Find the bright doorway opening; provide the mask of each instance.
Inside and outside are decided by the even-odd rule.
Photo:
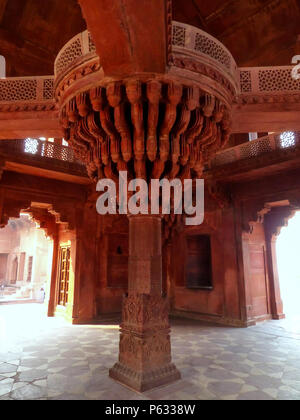
[[[289,220],[287,227],[283,227],[277,241],[277,260],[281,294],[284,312],[287,318],[300,318],[300,210]]]
[[[44,230],[39,228],[38,224],[27,214],[21,214],[19,218],[11,218],[6,227],[0,230],[0,303],[6,303],[23,301],[24,302],[29,301],[44,302],[45,298],[49,288],[52,268],[53,240],[47,238]]]

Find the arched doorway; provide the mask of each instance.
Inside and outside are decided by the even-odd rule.
[[[13,218],[9,219],[7,226],[0,230],[0,256],[4,255],[7,256],[7,270],[5,264],[1,267],[2,277],[5,276],[5,269],[7,272],[7,281],[0,281],[0,284],[3,284],[5,289],[1,300],[7,303],[12,302],[31,299],[40,300],[41,290],[45,291],[49,286],[52,273],[52,265],[53,241],[33,218],[28,213],[21,213],[19,218]]]
[[[288,318],[295,317],[300,319],[300,260],[299,256],[300,244],[300,211],[298,211],[289,221],[287,226],[282,228],[280,234],[277,239],[276,247],[277,251],[277,261],[280,286],[282,300],[283,302],[284,312]]]

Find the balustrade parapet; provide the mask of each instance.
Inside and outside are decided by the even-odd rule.
[[[67,146],[62,145],[47,141],[31,138],[26,139],[4,140],[0,140],[0,153],[6,155],[20,156],[25,156],[32,159],[41,161],[41,162],[49,160],[53,163],[60,165],[76,167],[81,171],[85,172],[85,169],[82,163],[75,158],[73,150]]]
[[[18,102],[45,103],[51,102],[54,106],[54,76],[39,76],[37,77],[13,77],[0,79],[0,103],[1,105]]]
[[[282,66],[272,67],[255,67],[239,68],[239,79],[241,96],[247,99],[248,96],[253,95],[273,95],[296,94],[300,94],[300,79],[296,79],[293,74],[294,66]]]
[[[233,147],[217,152],[216,156],[211,162],[211,168],[227,165],[245,159],[254,158],[273,151],[282,150],[300,147],[300,132],[287,132],[283,133],[273,133],[267,136],[261,137],[255,140],[249,141]]]
[[[236,87],[237,101],[243,103],[257,102],[265,96],[275,96],[283,101],[287,100],[287,95],[295,100],[298,94],[300,101],[300,79],[296,79],[292,75],[293,66],[257,67],[244,67],[238,68],[233,56],[227,48],[218,40],[200,29],[177,21],[173,21],[172,28],[172,53],[176,60],[176,56],[192,56],[226,74]],[[34,103],[47,106],[55,106],[54,91],[54,82],[62,79],[69,69],[84,61],[99,58],[96,53],[96,47],[88,30],[74,36],[61,50],[56,58],[54,65],[54,75],[31,77],[12,77],[0,79],[0,106],[18,103]]]

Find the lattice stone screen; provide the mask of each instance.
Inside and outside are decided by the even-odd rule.
[[[96,51],[95,45],[92,39],[91,35],[88,31],[84,31],[71,39],[63,48],[58,55],[55,61],[55,75],[58,75],[62,73],[79,58],[87,54],[91,53],[95,53]]]
[[[77,58],[83,55],[81,44],[81,39],[77,38],[66,48],[64,49],[57,60],[55,65],[57,73],[61,73],[66,68]]]
[[[27,138],[23,140],[0,140],[0,149],[6,153],[8,152],[14,154],[26,154],[35,156],[38,158],[50,158],[58,161],[72,163],[76,163],[82,165],[82,163],[77,161],[74,156],[73,150],[70,147],[39,139],[31,138]]]
[[[182,48],[199,54],[200,53],[215,61],[230,74],[235,77],[237,70],[237,66],[234,59],[231,54],[223,44],[213,37],[198,28],[178,22],[173,21],[172,42],[173,47]]]
[[[34,155],[38,153],[38,150],[39,144],[38,140],[30,138],[26,138],[24,142],[24,152],[27,153],[32,154]]]
[[[214,41],[206,36],[203,35],[199,33],[196,33],[195,42],[195,50],[203,53],[213,58],[221,63],[229,70],[230,68],[231,61],[230,56],[224,49],[224,48],[219,45]]]
[[[246,98],[252,95],[270,95],[299,94],[300,90],[300,79],[296,80],[292,77],[293,66],[269,67],[237,68],[235,61],[231,54],[223,44],[213,37],[198,28],[178,22],[173,21],[172,38],[172,44],[175,52],[192,53],[197,54],[206,60],[213,60],[219,70],[221,65],[223,71],[231,75],[240,87],[241,97]],[[0,102],[7,103],[11,102],[48,101],[54,101],[54,76],[12,78],[0,79]],[[64,73],[77,59],[88,54],[96,54],[96,49],[90,33],[88,31],[84,31],[71,39],[60,52],[57,57],[55,63],[55,76]]]
[[[239,68],[240,78],[240,84],[241,92],[247,94],[247,93],[258,94],[281,94],[286,92],[289,93],[299,93],[300,89],[300,79],[296,80],[292,77],[293,66],[284,66],[280,67],[264,67],[260,68],[256,67],[250,68]]]
[[[277,146],[279,146],[281,148],[288,148],[296,146],[298,144],[300,144],[299,139],[299,133],[295,133],[290,131],[291,132],[285,132],[277,136]]]
[[[21,79],[23,78],[18,79],[14,78],[15,79],[8,79],[0,80],[0,101],[18,101],[35,100],[37,95],[37,79]]]
[[[252,91],[251,74],[251,72],[249,71],[240,71],[240,78],[241,92],[244,93],[242,92],[248,93]]]
[[[42,76],[40,77],[9,78],[4,79],[0,79],[0,102],[6,103],[23,102],[47,101],[49,100],[53,101],[54,95],[54,76]]]
[[[296,80],[292,78],[291,69],[289,68],[284,68],[280,69],[264,69],[259,71],[259,89],[262,91],[274,92],[275,91],[295,91],[300,90],[300,80]]]
[[[247,143],[240,145],[239,154],[240,159],[243,159],[253,157],[269,152],[273,150],[270,137],[265,137],[254,141],[250,141]]]
[[[172,43],[174,46],[185,47],[185,42],[186,42],[185,38],[186,30],[184,27],[177,25],[173,25],[173,34]]]
[[[50,78],[44,80],[43,91],[43,97],[45,100],[49,99],[47,100],[53,99],[54,93],[54,81],[53,77],[51,80]]]

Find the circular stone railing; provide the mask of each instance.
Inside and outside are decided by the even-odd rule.
[[[238,67],[231,53],[222,43],[212,36],[196,27],[175,21],[173,21],[172,30],[172,40],[173,52],[180,51],[188,51],[202,57],[213,61],[219,67],[228,74],[232,76],[237,82],[238,78]]]
[[[184,55],[203,63],[209,65],[224,74],[239,91],[239,75],[237,66],[235,61],[229,50],[219,41],[210,35],[198,28],[185,24],[179,22],[173,21],[172,28],[172,53],[175,57],[178,55]],[[55,79],[60,80],[67,72],[71,68],[82,62],[82,58],[86,56],[87,60],[96,55],[96,49],[90,34],[87,30],[72,38],[62,49],[59,53],[55,61]]]
[[[75,36],[62,48],[57,57],[54,64],[55,78],[56,78],[66,72],[66,71],[70,66],[74,65],[74,62],[86,55],[91,53],[95,53],[96,49],[91,37],[91,34],[87,30]]]

